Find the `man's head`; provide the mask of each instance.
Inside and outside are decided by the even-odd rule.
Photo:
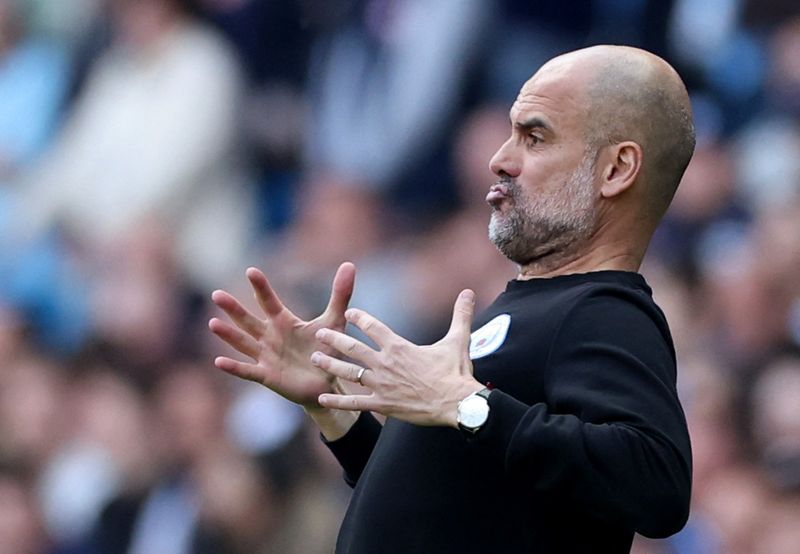
[[[565,257],[579,252],[599,235],[616,242],[624,234],[634,250],[643,253],[650,236],[668,206],[692,154],[695,141],[688,95],[679,76],[663,59],[639,49],[615,46],[596,46],[562,55],[546,63],[523,87],[510,111],[512,134],[491,160],[491,169],[501,178],[486,198],[494,208],[490,225],[490,238],[505,255],[522,266],[547,257]]]

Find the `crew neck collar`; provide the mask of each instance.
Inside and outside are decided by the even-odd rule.
[[[506,291],[520,290],[582,283],[615,283],[632,285],[645,289],[649,291],[650,289],[644,277],[638,272],[619,270],[600,270],[591,272],[579,273],[573,273],[548,277],[525,279],[527,280],[514,279],[508,282]]]

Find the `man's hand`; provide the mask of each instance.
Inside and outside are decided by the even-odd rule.
[[[372,392],[368,395],[321,394],[319,404],[329,408],[360,411],[368,410],[420,425],[456,426],[456,412],[458,401],[484,387],[472,375],[473,370],[469,354],[470,329],[474,308],[474,292],[465,289],[456,300],[450,329],[444,338],[432,345],[418,346],[398,336],[376,318],[360,310],[352,309],[345,313],[347,320],[362,330],[381,350],[376,351],[363,343],[336,330],[322,329],[316,335],[322,343],[361,364],[352,363],[337,359],[324,352],[315,352],[312,356],[312,363],[334,376],[354,382],[360,382]]]
[[[222,356],[215,358],[215,366],[238,377],[260,383],[288,399],[302,406],[310,413],[321,410],[317,397],[324,393],[339,392],[335,376],[320,370],[308,362],[311,355],[319,347],[314,334],[323,327],[343,332],[346,324],[344,314],[353,292],[355,269],[353,263],[343,263],[335,274],[329,304],[321,315],[310,321],[303,321],[286,308],[271,287],[265,275],[256,268],[249,268],[246,273],[265,318],[261,319],[250,312],[229,293],[219,290],[212,292],[212,301],[228,315],[235,325],[213,317],[209,322],[210,330],[238,351],[252,359],[253,364]],[[325,349],[330,355],[335,352],[331,349]]]

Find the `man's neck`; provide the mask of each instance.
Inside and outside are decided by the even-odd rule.
[[[638,272],[644,252],[638,253],[628,245],[623,245],[611,243],[598,246],[591,246],[573,253],[555,253],[533,261],[521,267],[517,279],[526,280],[537,278],[548,278],[562,275],[609,270],[627,271]]]

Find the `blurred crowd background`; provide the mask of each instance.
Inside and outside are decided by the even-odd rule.
[[[586,45],[606,42],[642,46],[665,57],[679,69],[691,90],[698,136],[697,152],[642,268],[670,321],[678,351],[680,390],[694,443],[693,515],[684,531],[665,541],[635,540],[636,554],[799,553],[800,538],[800,2],[790,0],[0,0],[0,554],[330,553],[350,494],[337,467],[300,410],[261,387],[220,373],[212,367],[213,355],[230,352],[206,330],[212,289],[223,288],[250,299],[243,270],[251,264],[263,268],[288,306],[307,318],[324,308],[335,267],[346,259],[358,266],[354,305],[370,310],[407,338],[427,342],[443,335],[457,291],[471,286],[485,307],[516,273],[486,239],[489,157],[509,134],[508,110],[521,84],[551,55]]]

